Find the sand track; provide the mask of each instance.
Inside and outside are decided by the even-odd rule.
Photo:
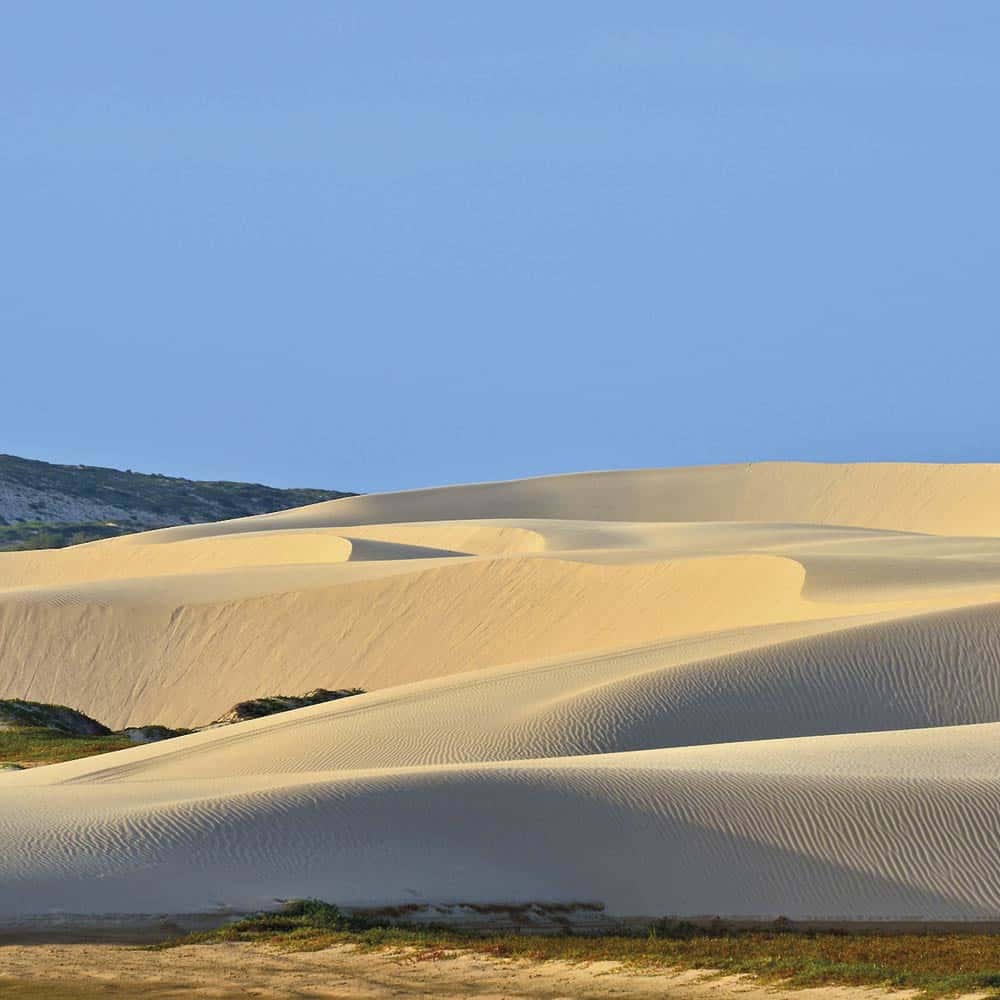
[[[0,923],[48,914],[187,913],[265,906],[280,898],[311,894],[358,905],[420,901],[599,901],[614,915],[707,914],[863,919],[1000,919],[1000,536],[1000,469],[992,467],[766,465],[585,475],[350,498],[276,515],[152,532],[57,552],[0,555],[0,694],[71,703],[111,723],[201,724],[243,697],[327,686],[364,686],[370,694],[156,745],[0,777]]]

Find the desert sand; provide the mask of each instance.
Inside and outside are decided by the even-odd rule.
[[[112,725],[207,723],[242,698],[326,687],[364,687],[365,695],[99,757],[0,776],[0,925],[27,927],[62,921],[241,912],[308,895],[350,906],[412,905],[429,920],[444,903],[598,904],[608,918],[677,915],[844,920],[995,920],[1000,911],[1000,466],[764,464],[588,474],[347,498],[278,514],[150,532],[59,551],[0,554],[0,695],[70,704]]]

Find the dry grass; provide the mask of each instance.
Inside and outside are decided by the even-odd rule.
[[[127,748],[134,745],[128,736],[115,734],[104,736],[83,736],[69,734],[42,727],[19,727],[0,731],[0,764],[17,764],[28,766],[61,762]]]
[[[613,961],[644,972],[658,968],[715,970],[723,974],[750,974],[765,982],[796,988],[823,985],[854,985],[918,990],[923,997],[939,997],[977,992],[1000,996],[1000,936],[958,933],[892,934],[873,932],[842,933],[793,931],[782,928],[750,931],[662,922],[644,934],[571,935],[526,935],[509,933],[481,936],[446,927],[369,926],[317,901],[298,901],[277,914],[261,914],[219,930],[183,939],[183,944],[234,941],[258,942],[286,950],[316,950],[347,942],[361,949],[408,948],[427,961],[465,952],[532,961],[560,960],[574,962]]]

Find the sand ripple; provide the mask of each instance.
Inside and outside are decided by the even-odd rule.
[[[1000,576],[1000,471],[996,467],[764,465],[564,477],[347,499],[266,517],[159,531],[59,552],[0,555],[0,693],[71,703],[111,722],[202,723],[241,697],[329,686],[366,686],[368,695],[101,757],[0,777],[0,923],[46,914],[185,913],[272,905],[276,899],[310,894],[355,904],[451,901],[599,901],[617,915],[705,914],[873,919],[1000,919]]]

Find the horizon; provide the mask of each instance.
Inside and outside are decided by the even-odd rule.
[[[948,462],[895,460],[863,460],[826,461],[806,459],[770,459],[673,465],[580,469],[567,472],[545,472],[509,478],[443,482],[388,490],[342,490],[339,485],[301,483],[277,484],[251,480],[201,480],[178,474],[75,463],[50,462],[25,456],[0,453],[0,459],[11,458],[61,466],[69,469],[78,468],[123,472],[154,477],[163,476],[198,483],[229,483],[259,486],[276,489],[331,490],[345,492],[345,496],[336,499],[346,499],[352,496],[429,491],[453,487],[464,487],[553,478],[673,470],[718,468],[763,465],[861,466],[867,465],[949,467],[982,466],[1000,466],[1000,462],[980,461],[965,462],[961,461]]]
[[[577,472],[768,461],[978,463],[1000,460],[991,371],[1000,361],[992,271],[1000,246],[1000,142],[988,127],[1000,88],[1000,9],[979,1],[948,10],[926,3],[801,8],[786,2],[605,6],[596,3],[506,6],[502,12],[450,2],[368,9],[303,2],[290,12],[251,2],[147,8],[106,0],[82,8],[34,6],[9,12],[0,77],[5,135],[0,166],[10,198],[3,251],[6,391],[0,397],[5,451],[59,464],[156,469],[171,476],[377,492]]]

